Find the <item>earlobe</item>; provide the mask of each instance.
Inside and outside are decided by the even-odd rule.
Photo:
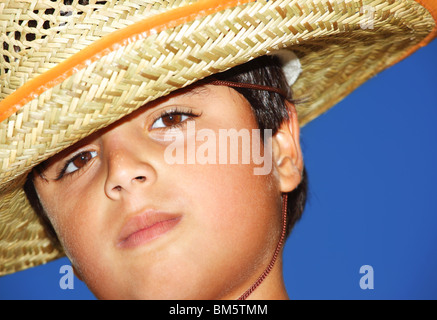
[[[280,188],[281,192],[289,192],[295,189],[299,184],[302,178],[303,162],[303,158],[300,146],[299,125],[297,117],[297,113],[293,104],[289,102],[285,102],[289,110],[289,119],[284,121],[277,132],[273,137],[273,157],[280,184]]]

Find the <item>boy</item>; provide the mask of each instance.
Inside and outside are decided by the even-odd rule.
[[[151,274],[155,275],[155,272],[167,270],[167,272],[160,272],[158,279],[160,286],[153,287],[156,292],[149,292],[157,296],[162,293],[164,297],[170,290],[170,284],[175,282],[169,280],[175,279],[177,271],[167,269],[170,261],[183,261],[181,265],[178,265],[183,275],[187,275],[189,270],[197,270],[196,260],[203,262],[194,280],[200,285],[207,278],[207,271],[214,271],[211,261],[215,260],[220,262],[216,268],[221,271],[227,270],[220,282],[202,291],[209,298],[229,298],[234,296],[255,277],[255,282],[246,292],[251,293],[251,289],[260,285],[255,275],[262,273],[259,279],[265,280],[256,292],[259,292],[264,299],[269,297],[286,298],[286,293],[280,287],[281,280],[279,275],[281,272],[275,271],[273,263],[281,246],[285,228],[282,228],[282,233],[274,236],[274,230],[280,229],[278,227],[284,221],[284,216],[275,225],[275,219],[266,219],[269,211],[277,213],[282,211],[280,207],[281,204],[280,193],[291,192],[300,182],[303,168],[301,153],[299,148],[297,117],[290,105],[287,106],[293,116],[286,121],[279,122],[279,130],[272,136],[273,163],[276,165],[270,175],[254,176],[253,173],[254,166],[242,166],[235,172],[233,166],[226,166],[224,170],[220,166],[201,166],[202,169],[198,172],[191,172],[190,167],[184,166],[184,171],[173,171],[183,177],[187,174],[185,181],[190,182],[190,190],[199,192],[190,192],[191,195],[198,195],[200,198],[194,202],[202,205],[197,206],[188,200],[189,197],[184,197],[184,192],[180,187],[177,187],[176,180],[167,180],[167,188],[162,187],[154,190],[160,190],[153,199],[164,207],[159,209],[159,205],[143,203],[141,206],[137,204],[139,200],[133,201],[121,195],[130,194],[127,192],[128,187],[114,177],[121,177],[113,172],[122,173],[121,176],[128,177],[129,185],[141,186],[143,187],[162,180],[158,179],[158,171],[156,167],[161,168],[162,172],[168,173],[176,169],[163,168],[156,161],[151,163],[139,157],[140,159],[136,159],[137,164],[141,164],[142,172],[130,171],[127,168],[131,167],[128,164],[131,159],[128,155],[133,155],[134,145],[140,145],[141,142],[138,135],[138,130],[145,135],[151,141],[146,145],[152,150],[157,151],[146,156],[153,158],[153,154],[160,154],[158,151],[165,151],[167,134],[165,134],[162,129],[167,128],[168,124],[180,125],[188,120],[193,121],[198,129],[196,120],[200,121],[201,128],[215,130],[236,128],[253,130],[257,128],[256,123],[259,122],[259,117],[254,119],[250,122],[246,117],[249,99],[241,100],[241,96],[235,95],[234,91],[225,91],[222,90],[230,90],[227,86],[213,84],[212,88],[207,82],[203,87],[200,87],[200,94],[187,94],[192,99],[187,102],[184,99],[188,98],[183,92],[181,96],[171,97],[167,100],[164,98],[164,101],[154,99],[152,110],[155,108],[166,109],[168,113],[148,115],[146,110],[141,109],[143,113],[136,112],[123,120],[121,125],[108,126],[104,133],[98,136],[91,135],[78,145],[79,149],[63,151],[42,166],[48,166],[40,171],[42,180],[34,182],[45,212],[47,213],[68,255],[77,269],[78,275],[83,276],[90,287],[101,297],[118,297],[118,294],[126,297],[146,297],[141,295],[146,292],[134,290],[134,292],[120,290],[134,289],[133,283],[136,282],[140,287],[147,283],[150,286],[148,275],[135,272],[127,279],[120,279],[120,282],[109,284],[104,280],[120,274],[121,270],[130,270],[121,264],[114,265],[112,269],[106,269],[105,265],[114,261],[127,262],[133,259],[122,259],[122,257],[104,246],[114,241],[111,240],[117,232],[114,228],[121,228],[119,241],[117,242],[117,247],[137,248],[139,242],[141,245],[155,239],[155,236],[159,236],[155,244],[166,241],[177,235],[186,235],[183,230],[192,226],[194,230],[203,230],[211,239],[204,244],[202,243],[201,239],[204,239],[201,232],[190,234],[189,238],[185,238],[184,246],[189,246],[173,250],[171,255],[162,256],[162,254],[150,252],[152,257],[155,257],[157,262],[155,267],[151,267]],[[129,101],[141,101],[140,96],[136,97],[133,89],[141,88],[153,96],[153,92],[158,92],[157,85],[151,89],[147,85],[149,82],[139,82],[130,76],[124,78],[128,80],[120,82],[118,79],[124,75],[123,71],[118,72],[119,76],[110,79],[117,79],[120,88],[123,89],[114,95],[113,85],[103,81],[99,90],[97,81],[87,81],[91,86],[86,96],[76,99],[75,94],[66,94],[65,97],[70,99],[71,102],[62,104],[73,113],[76,107],[83,108],[89,116],[83,123],[84,132],[92,133],[87,128],[87,123],[91,123],[96,120],[94,128],[98,128],[99,116],[89,111],[97,110],[97,104],[106,104],[106,107],[101,109],[103,118],[109,110],[112,112],[107,102],[109,96],[115,97],[116,102],[119,96],[129,106]],[[135,57],[143,58],[148,54],[154,54],[151,46],[144,57],[144,52],[138,51],[138,47],[133,48],[136,51],[134,55],[123,55],[114,66],[129,73],[135,64],[143,67],[135,70],[139,70],[139,75],[151,79],[151,83],[157,79],[162,79],[158,82],[165,84],[162,90],[167,90],[166,85],[177,85],[176,77],[155,77],[152,69],[146,73],[140,71],[149,66],[131,62]],[[111,206],[100,203],[96,208],[90,204],[94,201],[89,197],[96,194],[83,188],[97,185],[100,191],[105,190],[104,194],[113,201],[124,201],[125,205],[130,205],[130,210],[111,209],[116,211],[127,211],[129,217],[126,222],[115,221],[114,214],[102,213]],[[237,236],[234,229],[231,226],[239,226],[239,234],[248,235],[252,233],[251,230],[257,230],[255,239],[246,240],[243,247],[236,246],[237,252],[232,256],[241,260],[236,259],[235,265],[226,266],[223,263],[229,257],[217,253],[229,252],[223,246],[230,247],[236,243]],[[342,94],[325,93],[322,89],[323,95],[317,101],[311,101],[312,107],[301,114],[304,114],[304,119],[314,118],[314,110],[324,110],[317,107],[320,102],[324,101],[325,108]],[[275,9],[267,14],[269,22],[273,21],[271,14],[278,15],[278,19],[291,22],[294,20],[285,18],[284,11],[293,16],[291,13],[296,7],[296,3],[285,3],[287,11],[285,8],[272,2],[266,4],[266,8],[271,7]],[[227,113],[227,116],[211,112],[211,110],[203,110],[210,98],[213,105],[222,106],[217,102],[224,100],[226,106],[232,105],[234,108],[226,111],[242,111],[245,104],[246,112],[243,113]],[[84,65],[95,68],[95,61],[103,62],[100,71],[94,73],[96,75],[102,76],[105,66],[106,57],[114,58],[113,55],[106,56],[107,52],[95,53],[93,59],[84,61]],[[356,70],[350,67],[351,64],[345,70],[352,81],[349,83],[346,81],[344,82],[344,88],[336,92],[347,92],[349,87],[355,85],[353,81],[363,81],[364,78],[354,77],[350,70]],[[220,184],[218,190],[224,191],[222,194],[217,191],[212,199],[206,199],[201,196],[203,191],[207,195],[214,189],[216,181],[219,176],[222,180],[224,176],[226,179]],[[188,60],[179,59],[181,64],[178,67],[167,65],[168,71],[184,67],[182,62],[185,61],[189,65],[194,62],[201,65],[201,62],[196,55],[193,53]],[[71,88],[79,89],[84,83],[77,81],[75,76],[62,84],[62,89]],[[29,86],[27,92],[35,92],[29,98],[24,98],[24,103],[29,102],[33,98],[36,99],[43,87]],[[177,200],[171,203],[177,204],[177,208],[188,206],[188,212],[195,212],[195,213],[173,212],[178,211],[163,201],[168,198]],[[221,205],[228,200],[232,200],[225,204],[227,209],[234,208],[223,222],[222,220],[216,220],[219,213],[226,211]],[[186,17],[191,16],[189,10],[199,10],[198,5],[210,5],[211,1],[202,1],[191,6],[186,6]],[[243,191],[251,205],[239,206],[237,200],[242,200],[241,194],[237,199],[231,196]],[[57,188],[62,186],[63,179],[72,179],[75,176],[79,178],[86,178],[79,183],[71,181],[64,188]],[[220,51],[220,46],[217,46],[204,56],[206,62]],[[187,293],[187,297],[191,297],[192,292],[184,291],[187,289],[182,280],[180,290],[172,290],[181,296],[185,292]],[[189,37],[182,41],[189,44],[193,39],[202,43],[204,34]],[[206,261],[201,261],[198,252],[211,250]],[[208,179],[202,184],[200,179],[207,169],[204,168],[211,168],[215,170],[208,171]],[[69,195],[77,199],[84,200],[83,203],[71,203],[67,201]],[[260,220],[248,222],[248,213],[255,211],[255,217]],[[204,217],[199,213],[204,211],[202,208],[210,208],[211,216]],[[175,185],[175,194],[171,193],[166,196],[164,191],[169,189],[168,186]],[[176,141],[181,132],[177,130],[169,129],[170,135],[174,135]],[[351,44],[362,39],[359,31],[356,32],[357,38],[349,38]],[[90,211],[96,211],[95,220],[91,221],[84,217],[89,217]],[[321,55],[316,51],[317,45],[312,49],[314,54],[319,54],[319,57],[329,57],[329,50],[325,54]],[[371,72],[371,58],[367,57],[368,65],[362,69]],[[63,110],[56,115],[51,115],[52,119],[63,119]],[[50,195],[54,190],[61,190],[58,197],[52,199]],[[41,104],[46,99],[51,100],[50,93],[38,99]],[[401,46],[395,47],[399,55],[390,54],[399,58],[404,49],[401,49]],[[82,51],[78,54],[88,54],[99,46],[90,46],[91,49],[87,51]],[[70,72],[66,72],[64,77],[52,78],[58,81],[69,77]],[[132,142],[136,143],[129,148],[126,147],[130,141],[128,137],[135,137]],[[184,252],[194,254],[185,261],[181,255],[185,256]],[[209,73],[220,65],[217,62],[213,68],[210,64],[208,68]],[[305,75],[318,73],[315,70],[307,69]],[[265,39],[256,39],[267,47],[269,46]],[[55,94],[51,106],[60,101]],[[64,137],[71,137],[68,131],[59,138],[62,141]],[[331,56],[336,57],[339,56],[341,50],[338,50]],[[26,116],[19,117],[16,120],[17,125]],[[223,243],[222,247],[216,248],[212,244]],[[211,229],[215,225],[219,232],[213,233]],[[357,56],[364,52],[359,49],[354,53]],[[206,28],[205,31],[212,38],[211,30]],[[56,140],[51,139],[51,146],[56,146]],[[86,71],[80,75],[88,77],[90,74]],[[143,229],[152,228],[153,230],[141,233]],[[189,251],[194,245],[199,251]],[[269,287],[279,288],[277,291],[268,290]],[[246,186],[253,186],[252,194]],[[248,167],[253,175],[247,176]],[[179,14],[181,12],[176,10],[168,12]],[[159,43],[162,40],[158,37],[154,43]],[[330,49],[335,48],[336,41],[332,41],[333,45]],[[114,162],[109,159],[118,159],[120,163]],[[365,46],[371,50],[371,46],[367,42]],[[70,68],[74,74],[78,68]],[[268,278],[263,275],[272,271]],[[153,229],[155,224],[159,224],[157,230]],[[246,10],[252,5],[242,6]],[[289,30],[292,30],[293,24],[288,25]],[[380,61],[381,57],[375,58],[373,61]],[[9,108],[6,113],[10,113],[14,109]],[[241,267],[245,267],[237,273],[235,271]],[[193,278],[188,277],[187,282],[193,281]],[[166,260],[168,257],[181,259]],[[305,58],[311,57],[311,54],[305,54]],[[421,34],[427,35],[431,29]],[[247,42],[254,41],[249,36]],[[233,61],[238,61],[238,58],[233,56]],[[20,96],[17,94],[10,96],[16,98]],[[49,191],[44,195],[44,187]],[[89,246],[94,243],[96,244],[95,248]],[[137,268],[145,265],[138,263]],[[176,46],[176,42],[172,41],[172,46]],[[125,61],[129,61],[130,65],[125,65]],[[84,137],[84,133],[78,134],[78,136]],[[282,197],[282,201],[285,203],[286,197]],[[226,14],[233,10],[226,9]],[[373,45],[376,48],[378,45],[376,41]],[[59,72],[60,68],[51,69]],[[267,291],[274,295],[272,296],[267,295]],[[246,20],[249,16],[242,14]],[[238,43],[238,46],[242,46],[244,42]],[[213,48],[209,42],[208,49]],[[304,46],[299,49],[305,52]],[[85,228],[78,233],[80,227]],[[240,275],[239,279],[235,279],[236,275]],[[140,281],[137,281],[136,277],[140,276]],[[382,21],[388,16],[383,15]],[[187,32],[179,33],[185,36]],[[164,60],[160,59],[157,62],[161,63]],[[128,84],[132,87],[122,87]],[[50,181],[44,185],[44,180]],[[236,17],[240,24],[240,17]],[[214,201],[210,204],[206,200]],[[241,8],[235,7],[238,12]],[[116,49],[115,42],[112,48]],[[69,67],[69,64],[60,65]],[[153,241],[150,242],[153,250]],[[209,12],[204,10],[196,12]],[[313,26],[307,27],[309,31]],[[60,214],[66,210],[65,215]],[[266,195],[261,190],[266,190]],[[250,203],[249,199],[256,202]],[[77,214],[73,215],[72,209]],[[177,35],[175,39],[181,39]],[[71,64],[73,60],[67,60]],[[202,100],[202,92],[205,93]],[[211,121],[212,118],[219,121]],[[147,129],[145,132],[139,129]],[[67,152],[73,152],[73,156]],[[56,173],[56,175],[50,175],[50,173]],[[333,72],[330,70],[326,75]],[[346,56],[354,57],[352,54]],[[91,176],[85,174],[96,174]],[[321,82],[320,84],[329,87]],[[97,167],[92,164],[99,164]],[[98,256],[97,260],[92,259]],[[418,27],[417,34],[420,33]],[[355,56],[354,61],[358,61]],[[270,119],[275,119],[269,115]],[[106,172],[106,176],[101,173]],[[272,235],[270,239],[267,235]],[[103,278],[99,279],[100,274]],[[181,21],[177,19],[172,21]],[[128,45],[129,41],[124,43]],[[141,41],[135,42],[141,44]],[[112,168],[118,168],[118,171]],[[103,248],[108,250],[99,250]],[[109,271],[105,274],[103,271]],[[52,150],[59,150],[59,149],[52,149]]]

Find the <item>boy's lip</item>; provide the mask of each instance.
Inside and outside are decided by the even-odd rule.
[[[159,237],[169,231],[178,224],[181,218],[181,214],[170,213],[152,210],[148,210],[140,214],[135,215],[128,219],[123,226],[119,234],[117,241],[117,246],[121,248],[133,248],[139,246]]]

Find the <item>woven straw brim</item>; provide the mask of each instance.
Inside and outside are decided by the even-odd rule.
[[[302,126],[324,112],[369,78],[408,55],[423,41],[429,41],[436,24],[431,14],[418,3],[408,0],[386,0],[242,1],[218,1],[138,1],[134,2],[112,1],[70,1],[71,5],[60,6],[49,0],[20,2],[12,0],[0,5],[1,38],[0,53],[1,64],[0,75],[0,116],[8,117],[0,123],[0,276],[53,260],[63,255],[62,249],[53,245],[27,201],[22,187],[28,173],[35,165],[149,102],[198,80],[282,48],[291,48],[301,60],[303,72],[292,88],[294,98],[304,101],[297,107]],[[107,40],[93,46],[100,39]]]

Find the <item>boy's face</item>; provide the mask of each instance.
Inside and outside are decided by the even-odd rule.
[[[148,105],[108,128],[95,134],[51,159],[44,174],[48,182],[39,177],[35,178],[35,187],[42,203],[76,271],[98,298],[157,299],[181,299],[198,298],[205,299],[236,298],[249,287],[269,263],[279,238],[281,226],[281,191],[285,191],[276,167],[262,175],[254,175],[254,168],[262,166],[254,163],[251,156],[249,164],[240,162],[243,144],[239,143],[239,160],[237,164],[219,163],[219,158],[224,152],[232,153],[229,147],[224,151],[219,145],[219,129],[253,130],[257,128],[256,120],[247,101],[231,88],[218,86],[204,86],[178,93]],[[216,164],[212,160],[200,162],[199,157],[213,151],[212,146],[216,146]],[[172,163],[173,156],[181,150],[185,152],[185,162]],[[259,136],[250,134],[251,143],[261,143]],[[187,160],[194,152],[198,155],[194,165]],[[196,134],[207,128],[208,135],[201,138]],[[189,129],[195,127],[196,138]],[[273,154],[277,148],[273,142]]]

